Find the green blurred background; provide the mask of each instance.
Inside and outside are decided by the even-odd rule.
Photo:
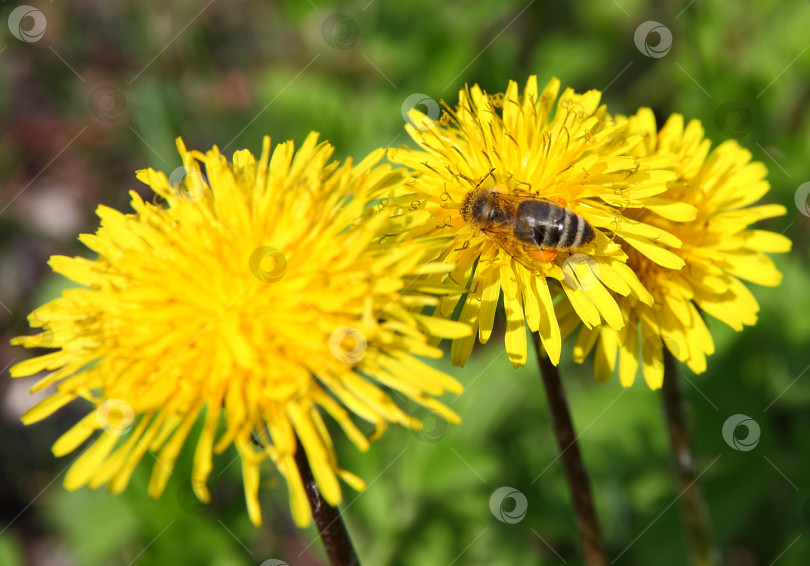
[[[0,28],[0,293],[2,321],[0,399],[0,565],[211,565],[287,564],[295,566],[325,563],[315,530],[298,531],[290,521],[286,490],[277,473],[267,473],[262,497],[265,526],[255,530],[246,518],[239,470],[230,452],[215,460],[212,505],[195,503],[187,481],[191,450],[186,450],[164,496],[156,502],[145,496],[151,463],[143,462],[123,496],[88,491],[66,494],[60,482],[71,457],[55,460],[49,445],[87,409],[74,405],[45,422],[24,429],[18,417],[33,402],[26,393],[32,380],[8,380],[8,365],[31,354],[8,347],[9,337],[27,332],[26,313],[60,292],[64,282],[50,274],[45,262],[51,254],[85,254],[75,235],[96,230],[95,207],[100,203],[126,210],[131,188],[146,194],[132,172],[149,165],[170,172],[180,165],[173,139],[181,134],[190,148],[260,149],[262,135],[299,141],[315,129],[337,146],[337,157],[360,156],[378,146],[405,144],[403,102],[415,93],[453,103],[464,82],[477,82],[492,93],[536,73],[542,84],[554,75],[577,90],[600,89],[611,112],[628,114],[644,104],[662,118],[676,111],[701,120],[713,142],[736,138],[769,167],[773,189],[765,200],[785,204],[789,214],[762,226],[791,237],[795,251],[775,259],[786,278],[780,288],[754,288],[762,309],[759,324],[739,334],[711,321],[717,349],[705,374],[696,376],[681,367],[700,479],[711,509],[712,526],[728,565],[805,565],[810,554],[810,375],[806,375],[810,329],[810,277],[807,260],[810,124],[810,6],[809,2],[652,1],[514,2],[325,2],[115,2],[85,1],[33,4],[41,13],[22,22],[30,41],[13,25]],[[465,420],[460,427],[436,426],[422,435],[392,429],[364,455],[338,436],[340,463],[368,480],[369,489],[360,496],[346,488],[345,514],[364,565],[581,564],[574,519],[535,364],[513,371],[498,334],[461,370],[441,363],[468,387],[452,404]],[[617,564],[685,565],[687,552],[658,393],[649,391],[641,379],[630,389],[594,383],[590,367],[571,364],[569,343],[561,367],[612,560]],[[722,423],[733,414],[747,414],[761,426],[761,439],[752,451],[734,451],[721,436]],[[503,485],[524,493],[529,511],[519,523],[502,523],[490,512],[490,495]],[[635,45],[637,27],[656,20],[661,27]],[[1,21],[20,17],[15,1],[0,5]],[[46,23],[41,38],[37,36],[36,17]]]

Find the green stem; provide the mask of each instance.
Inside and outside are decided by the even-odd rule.
[[[600,528],[594,506],[588,475],[582,460],[558,368],[550,360],[543,350],[538,335],[534,332],[533,335],[541,376],[546,390],[553,428],[571,494],[586,566],[607,566],[609,563],[606,556]]]
[[[720,554],[713,542],[708,517],[708,509],[697,481],[696,465],[689,438],[689,432],[685,417],[684,404],[676,369],[675,360],[671,353],[664,346],[663,350],[664,370],[662,393],[665,416],[678,483],[681,490],[680,500],[691,548],[691,563],[695,566],[714,566],[722,563]]]
[[[339,510],[326,502],[321,495],[313,475],[305,453],[299,442],[295,456],[295,460],[305,487],[315,524],[319,532],[324,549],[331,566],[360,566],[360,562]]]

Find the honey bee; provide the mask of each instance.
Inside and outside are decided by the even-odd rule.
[[[506,252],[532,271],[537,271],[539,262],[552,261],[559,251],[571,251],[585,246],[595,239],[595,231],[583,217],[574,213],[560,204],[525,192],[515,193],[496,192],[493,187],[485,188],[479,187],[466,194],[460,208],[462,219],[490,238]]]

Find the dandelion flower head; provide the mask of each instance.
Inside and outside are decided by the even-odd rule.
[[[559,96],[560,82],[554,78],[539,92],[536,77],[530,77],[521,95],[515,82],[510,82],[504,95],[488,95],[477,85],[461,91],[456,108],[447,107],[439,121],[413,110],[407,130],[419,149],[391,149],[388,159],[411,168],[416,176],[403,200],[431,213],[430,219],[414,231],[453,234],[454,240],[435,259],[456,265],[448,280],[469,286],[469,294],[445,296],[435,316],[451,317],[460,302],[459,319],[473,326],[481,343],[490,340],[501,290],[506,318],[505,346],[510,359],[516,367],[526,363],[526,325],[539,336],[553,363],[560,357],[561,335],[553,304],[556,294],[565,294],[585,326],[591,329],[603,323],[619,330],[625,321],[613,295],[630,296],[648,305],[653,299],[626,263],[627,254],[615,240],[620,236],[633,250],[659,264],[679,269],[684,262],[661,244],[676,248],[680,243],[674,235],[624,214],[625,209],[646,205],[656,208],[654,200],[674,177],[667,158],[632,151],[643,141],[642,135],[626,134],[627,124],[614,121],[600,102],[601,95],[597,90],[579,94],[568,88]],[[594,240],[580,249],[559,251],[532,263],[508,251],[483,230],[463,217],[464,202],[469,192],[484,189],[554,202],[584,219],[593,230]],[[454,340],[451,348],[452,362],[463,365],[469,359],[475,335]]]
[[[296,152],[291,141],[272,148],[267,137],[259,160],[246,150],[236,152],[231,163],[215,148],[205,154],[188,150],[177,140],[184,167],[169,176],[148,168],[136,176],[156,193],[156,202],[147,202],[131,191],[133,213],[125,214],[101,205],[97,210],[102,222],[97,232],[79,238],[98,258],[53,256],[49,262],[53,270],[80,285],[34,311],[28,320],[43,332],[14,339],[13,344],[56,349],[17,364],[11,371],[13,378],[46,372],[33,391],[55,386],[54,393],[23,415],[24,423],[37,422],[80,397],[94,408],[52,446],[58,457],[88,445],[64,477],[67,489],[107,485],[110,492],[122,492],[147,450],[156,457],[148,491],[154,498],[163,493],[183,445],[194,442],[192,486],[200,501],[210,500],[206,482],[213,468],[213,456],[234,445],[241,461],[249,517],[257,526],[261,520],[258,494],[262,464],[275,465],[288,484],[293,517],[302,526],[310,522],[310,508],[293,455],[302,446],[324,499],[335,506],[341,499],[340,481],[362,490],[363,480],[339,467],[325,417],[333,419],[361,451],[389,422],[414,427],[420,424],[392,400],[392,391],[456,423],[459,417],[435,398],[448,391],[458,393],[461,385],[418,358],[441,356],[427,335],[455,338],[465,334],[463,325],[416,314],[414,309],[435,304],[436,299],[420,292],[424,269],[416,260],[427,253],[421,244],[405,242],[393,247],[378,242],[388,218],[367,212],[374,193],[395,189],[407,176],[379,163],[385,152],[379,149],[358,164],[331,162],[333,148],[312,133]],[[202,431],[191,440],[193,426],[200,420]],[[372,424],[365,433],[355,419]]]
[[[706,357],[714,352],[714,342],[702,314],[710,315],[738,331],[757,322],[758,303],[743,281],[774,287],[781,282],[781,275],[766,253],[788,252],[792,242],[780,234],[750,227],[752,223],[786,214],[785,207],[777,204],[756,204],[769,190],[766,167],[732,139],[712,148],[699,121],[693,120],[686,125],[681,115],[672,115],[658,132],[653,112],[642,108],[638,113],[625,120],[630,132],[643,134],[645,141],[635,147],[640,155],[667,154],[674,156],[676,179],[660,197],[664,206],[658,209],[647,206],[631,212],[641,220],[677,237],[683,243],[680,248],[670,250],[684,261],[684,269],[674,270],[654,263],[624,243],[629,265],[655,299],[651,306],[630,297],[616,296],[627,323],[621,330],[603,326],[591,329],[580,326],[573,355],[580,363],[594,349],[595,377],[602,382],[608,380],[618,364],[619,379],[624,386],[632,385],[640,364],[646,383],[653,389],[660,388],[663,378],[663,347],[697,374],[706,370]],[[579,325],[571,304],[563,302],[558,305],[558,313],[566,335]],[[690,218],[669,215],[666,204],[674,202],[685,203],[695,207],[694,217]]]

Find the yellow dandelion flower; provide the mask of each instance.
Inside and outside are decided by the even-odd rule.
[[[270,459],[287,481],[295,523],[304,526],[310,522],[310,508],[294,458],[300,440],[325,501],[335,506],[341,500],[340,478],[355,489],[363,489],[363,480],[339,468],[324,414],[335,420],[359,449],[366,450],[370,440],[353,421],[353,414],[372,424],[380,435],[388,421],[415,428],[421,424],[400,408],[386,391],[390,389],[457,423],[458,416],[434,398],[448,391],[460,393],[461,385],[414,356],[440,357],[441,351],[430,345],[428,334],[454,338],[470,332],[461,325],[413,313],[415,309],[438,302],[420,291],[422,273],[435,271],[416,262],[425,252],[422,244],[383,245],[377,241],[390,219],[367,212],[371,194],[404,183],[407,175],[377,164],[386,153],[381,148],[357,164],[330,162],[333,148],[311,134],[297,152],[289,141],[271,151],[267,137],[259,161],[246,150],[235,152],[232,164],[215,148],[207,153],[190,152],[177,140],[184,166],[168,177],[149,168],[136,175],[158,195],[155,205],[131,193],[134,213],[127,214],[102,206],[97,211],[102,223],[96,234],[79,237],[98,259],[51,257],[51,268],[82,286],[33,311],[29,321],[44,332],[11,341],[26,347],[47,346],[58,350],[19,363],[10,371],[14,378],[49,372],[32,390],[37,392],[55,384],[55,393],[23,415],[26,425],[40,420],[79,397],[91,402],[95,409],[54,443],[53,454],[63,456],[95,437],[65,475],[66,489],[107,486],[112,493],[124,490],[136,465],[148,451],[156,457],[148,492],[155,498],[164,491],[176,459],[195,422],[203,420],[193,459],[192,486],[200,501],[210,500],[206,482],[212,470],[212,456],[235,444],[241,460],[249,516],[256,526],[261,522],[258,493],[261,465]]]
[[[506,349],[514,367],[526,363],[526,326],[538,333],[553,364],[559,362],[561,337],[553,306],[553,295],[562,292],[568,297],[582,321],[589,329],[603,322],[618,330],[625,322],[611,291],[650,304],[653,299],[626,264],[627,255],[614,240],[619,236],[641,254],[662,265],[676,269],[683,261],[660,244],[676,247],[681,243],[672,235],[622,213],[624,209],[650,204],[674,177],[664,156],[631,154],[634,146],[644,142],[642,135],[622,135],[628,124],[614,122],[601,104],[598,90],[576,95],[570,88],[558,96],[560,84],[555,78],[539,93],[535,76],[530,77],[521,96],[516,83],[511,81],[504,95],[489,96],[477,86],[460,91],[458,105],[436,121],[414,110],[406,128],[420,149],[391,149],[388,159],[411,168],[418,177],[402,200],[431,213],[431,219],[415,232],[451,234],[455,240],[436,258],[456,264],[448,279],[462,285],[470,283],[469,294],[445,296],[435,316],[449,318],[461,301],[460,319],[475,328],[481,344],[490,338],[501,289],[506,313]],[[469,359],[475,335],[452,341],[452,363],[463,365]],[[688,205],[670,204],[674,211],[687,217],[695,212]],[[523,201],[534,202],[521,208]]]
[[[738,331],[756,322],[759,306],[743,281],[770,286],[779,285],[782,276],[766,253],[788,252],[791,246],[790,239],[774,232],[749,228],[755,221],[785,215],[785,207],[775,204],[753,205],[769,191],[765,165],[751,160],[751,153],[732,140],[721,143],[712,151],[699,121],[693,119],[685,128],[682,115],[672,115],[658,133],[653,113],[648,109],[643,109],[629,119],[630,131],[644,134],[646,142],[636,147],[641,155],[670,154],[677,158],[677,179],[661,197],[662,203],[636,211],[640,220],[674,235],[682,241],[682,248],[671,250],[684,260],[685,268],[676,271],[656,264],[627,245],[622,245],[629,257],[628,263],[655,300],[651,306],[630,297],[616,297],[627,323],[620,331],[607,327],[581,328],[576,339],[574,358],[580,363],[595,347],[595,377],[602,382],[610,379],[618,360],[619,377],[623,386],[632,385],[640,362],[646,383],[653,389],[661,387],[663,379],[662,347],[666,347],[676,359],[685,362],[696,374],[706,370],[706,357],[714,352],[713,340],[701,314],[707,313]],[[697,209],[696,219],[685,222],[667,213],[671,202],[685,202]],[[579,325],[571,305],[561,301],[557,310],[566,335]]]

